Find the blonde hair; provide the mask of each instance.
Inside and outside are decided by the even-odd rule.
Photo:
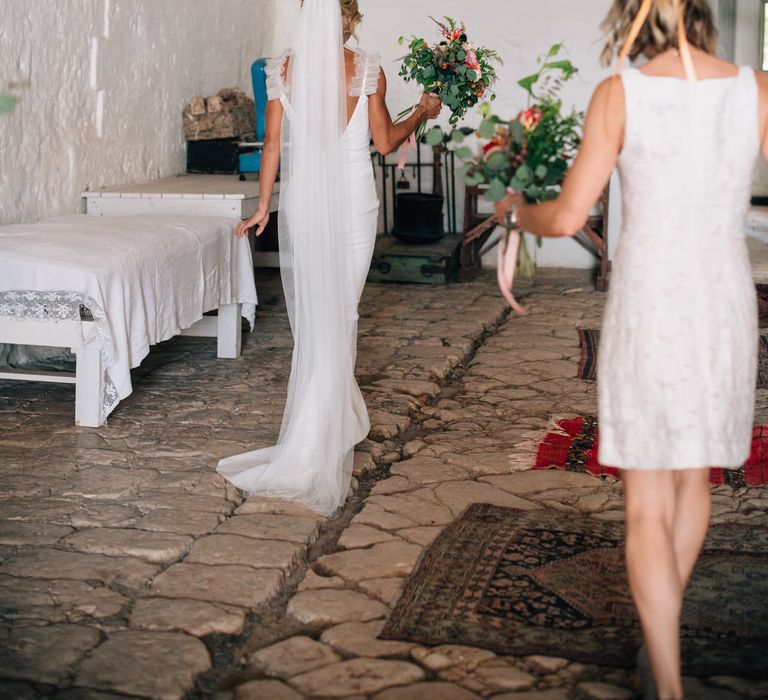
[[[349,21],[351,31],[354,37],[357,28],[362,21],[363,17],[359,10],[358,0],[339,0],[340,7],[343,17]],[[301,5],[303,6],[305,0],[301,0]]]
[[[342,13],[348,20],[350,25],[350,29],[353,35],[355,34],[357,28],[362,21],[363,17],[359,10],[358,0],[339,0]]]
[[[676,10],[674,0],[654,0],[649,16],[629,52],[629,57],[632,61],[641,55],[651,58],[672,48],[678,48],[678,27]],[[642,4],[642,0],[615,0],[601,27],[607,39],[601,58],[603,65],[610,65],[627,40],[630,30]],[[710,54],[715,54],[717,47],[717,32],[712,11],[708,0],[680,0],[683,6],[686,34],[691,45]]]

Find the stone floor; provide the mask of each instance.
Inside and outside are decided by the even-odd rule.
[[[327,521],[295,506],[261,498],[242,499],[213,472],[219,457],[271,443],[278,429],[290,357],[290,337],[276,277],[260,279],[261,304],[256,332],[247,338],[242,360],[219,362],[209,341],[182,338],[158,347],[135,374],[134,393],[99,431],[72,428],[72,389],[0,383],[0,698],[50,697],[83,700],[132,697],[282,700],[335,697],[382,700],[477,699],[562,700],[632,698],[635,679],[630,674],[546,657],[513,658],[460,646],[429,647],[376,640],[376,635],[425,546],[470,503],[480,501],[525,508],[549,508],[607,519],[622,519],[621,485],[583,475],[529,471],[533,447],[554,416],[595,413],[595,386],[574,379],[579,352],[576,326],[598,326],[604,299],[579,272],[541,271],[526,300],[532,314],[517,319],[507,314],[490,277],[448,288],[368,286],[362,306],[358,374],[372,417],[372,433],[357,454],[353,492],[343,511]],[[768,523],[768,490],[714,491],[714,521]],[[691,698],[768,698],[768,683],[715,677],[687,681]],[[768,423],[768,391],[757,398],[758,422]]]

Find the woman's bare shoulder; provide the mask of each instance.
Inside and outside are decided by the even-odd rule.
[[[754,72],[758,86],[761,92],[768,91],[768,73],[760,70],[755,69]]]

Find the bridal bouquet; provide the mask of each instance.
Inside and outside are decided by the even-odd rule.
[[[432,46],[423,38],[412,37],[409,47],[410,52],[403,59],[400,74],[407,82],[414,80],[421,85],[426,92],[435,93],[451,111],[450,124],[454,128],[461,118],[484,97],[488,96],[491,101],[496,97],[490,90],[498,77],[493,63],[502,63],[496,51],[481,47],[475,47],[468,39],[464,25],[449,17],[442,22],[430,17],[439,27],[441,40]],[[398,119],[407,115],[415,108],[411,107],[400,114]],[[418,139],[424,134],[425,123],[419,127]],[[399,40],[402,45],[406,39],[401,36]]]
[[[579,149],[584,115],[574,110],[565,113],[559,93],[564,84],[578,72],[569,60],[557,58],[563,46],[554,44],[547,54],[538,59],[539,71],[517,82],[528,94],[528,105],[509,121],[492,114],[487,103],[481,108],[484,118],[477,133],[481,143],[481,150],[476,154],[463,143],[466,134],[458,130],[452,134],[456,155],[464,161],[464,181],[468,186],[487,185],[485,197],[488,201],[497,202],[504,198],[509,189],[522,193],[528,202],[538,202],[555,198],[571,162]],[[522,235],[518,265],[521,275],[533,276],[534,264]],[[506,244],[510,242],[508,230]]]

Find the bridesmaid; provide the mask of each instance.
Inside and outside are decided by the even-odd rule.
[[[741,468],[750,453],[758,345],[755,290],[744,235],[753,167],[760,150],[768,157],[768,78],[748,68],[740,68],[715,57],[716,33],[708,0],[615,0],[603,25],[608,38],[602,59],[609,64],[623,44],[620,58],[647,58],[641,69],[628,69],[602,83],[594,94],[585,126],[583,146],[556,200],[532,207],[512,193],[498,208],[500,217],[514,209],[519,228],[543,236],[572,236],[581,228],[618,162],[623,192],[623,229],[616,253],[602,332],[598,374],[601,463],[620,468],[625,488],[627,534],[626,555],[630,585],[642,627],[652,674],[660,700],[682,699],[680,620],[684,592],[705,539],[710,515],[709,467]],[[656,697],[650,681],[646,697]]]

